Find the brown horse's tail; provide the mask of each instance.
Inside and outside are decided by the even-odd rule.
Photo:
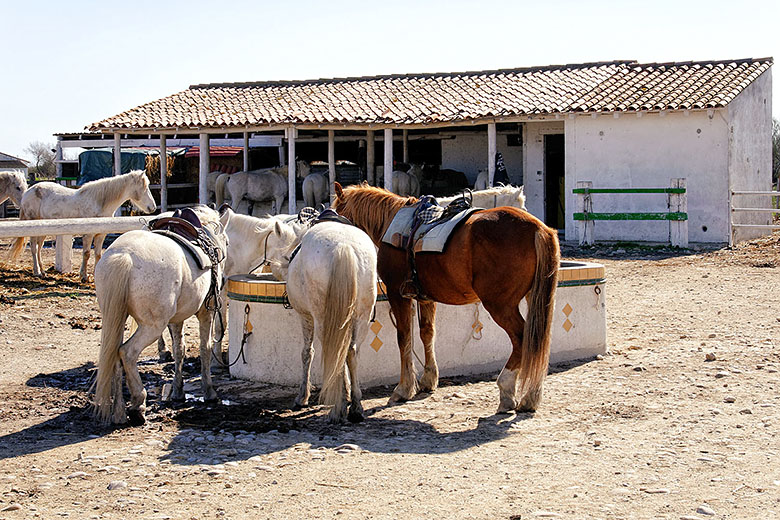
[[[345,391],[345,364],[351,341],[354,309],[357,299],[357,261],[350,247],[341,243],[335,248],[330,279],[328,284],[325,311],[322,327],[321,341],[323,350],[322,360],[323,366],[323,383],[319,401],[326,405],[338,405]]]
[[[527,298],[528,302],[528,310],[522,343],[522,357],[520,366],[521,396],[528,391],[540,388],[548,370],[551,334],[554,306],[554,297],[557,285],[560,251],[557,235],[555,231],[545,226],[536,231],[535,246],[537,262],[533,283]]]
[[[93,412],[99,421],[105,423],[110,421],[113,413],[124,414],[124,410],[115,410],[117,403],[117,392],[122,392],[121,379],[115,381],[120,360],[119,350],[123,342],[124,329],[128,314],[127,304],[130,274],[132,270],[132,261],[127,255],[115,255],[102,258],[98,269],[100,273],[96,272],[96,292],[98,296],[102,318],[101,341],[96,379],[94,385]],[[100,283],[104,280],[112,286],[105,287]]]
[[[25,242],[27,237],[20,237],[16,238],[12,245],[8,255],[8,261],[15,262],[24,248]],[[19,220],[26,220],[27,218],[20,204],[19,215]]]

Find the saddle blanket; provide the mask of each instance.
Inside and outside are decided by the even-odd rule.
[[[472,214],[480,210],[482,208],[469,208],[456,214],[450,219],[443,222],[435,220],[421,225],[418,229],[413,239],[415,252],[444,252],[450,236],[459,224]],[[383,242],[398,248],[406,248],[416,207],[404,207],[398,211],[382,239]]]

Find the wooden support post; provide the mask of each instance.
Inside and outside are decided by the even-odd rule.
[[[408,129],[403,129],[402,132],[403,154],[403,162],[407,164],[409,163],[409,159],[408,136]]]
[[[279,157],[279,166],[284,166],[285,164],[285,149],[283,145],[282,145],[278,147]]]
[[[55,256],[55,269],[61,273],[70,273],[72,269],[72,255],[73,235],[56,235]],[[87,245],[83,244],[82,247],[90,247]]]
[[[384,188],[392,192],[393,168],[393,131],[390,127],[384,130]]]
[[[160,160],[160,182],[161,186],[160,197],[160,208],[161,212],[167,211],[168,203],[168,197],[167,176],[168,172],[167,157],[167,137],[161,133],[160,138],[159,154]]]
[[[113,175],[116,176],[121,174],[121,133],[114,133],[114,164]]]
[[[244,140],[243,149],[243,171],[249,171],[249,133],[244,131],[243,136]]]
[[[295,147],[297,134],[297,130],[294,126],[287,129],[288,149],[288,213],[291,215],[297,214],[296,187],[295,181],[296,177],[296,154]],[[277,213],[281,213],[283,209],[279,208],[276,208]]]
[[[585,193],[578,193],[578,205],[585,216],[585,219],[577,221],[578,234],[579,238],[579,245],[593,245],[594,241],[594,221],[587,218],[588,214],[593,213],[592,196],[589,190],[593,185],[592,181],[578,181],[575,186],[579,189],[585,189]]]
[[[366,143],[366,151],[367,173],[366,171],[368,185],[376,186],[375,177],[375,153],[374,130],[369,130],[365,133],[367,134]]]
[[[495,170],[495,160],[497,148],[496,139],[496,123],[488,123],[487,127],[488,145],[488,187],[492,187],[494,182]]]
[[[57,139],[55,155],[55,172],[56,177],[63,177],[62,171],[63,172],[62,162],[63,158],[62,143],[62,136],[58,136]]]
[[[670,242],[673,247],[688,248],[688,221],[686,217],[686,220],[670,220]],[[683,193],[668,193],[669,211],[673,213],[687,213],[687,190]],[[687,182],[685,178],[674,178],[669,185],[673,188],[686,188]]]
[[[335,130],[328,130],[328,157],[329,179],[328,188],[330,196],[330,203],[333,204],[335,195],[335,189],[334,184],[336,180],[335,148]]]
[[[210,170],[210,154],[209,135],[205,133],[199,134],[199,187],[198,191],[199,195],[199,204],[208,204],[207,178]]]

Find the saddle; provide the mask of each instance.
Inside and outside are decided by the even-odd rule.
[[[202,234],[211,234],[202,225],[196,213],[191,208],[183,208],[175,211],[172,216],[159,217],[149,222],[148,227],[151,232],[165,236],[175,241],[194,259],[201,270],[211,269],[213,263],[207,252],[202,248]]]
[[[301,210],[296,218],[301,223],[308,223],[309,228],[317,224],[327,222],[334,222],[349,225],[353,225],[351,221],[345,217],[339,214],[334,210],[330,208],[325,209],[318,213],[314,208],[306,207]],[[289,262],[291,263],[300,250],[302,248],[300,242],[290,255]]]
[[[454,200],[446,207],[439,206],[435,198],[429,195],[421,198],[416,205],[402,208],[398,211],[381,241],[395,247],[406,250],[409,264],[409,278],[401,284],[400,291],[403,298],[413,298],[424,301],[429,299],[423,292],[416,266],[416,252],[430,252],[443,253],[452,234],[465,219],[482,208],[472,208],[470,197],[465,196]]]

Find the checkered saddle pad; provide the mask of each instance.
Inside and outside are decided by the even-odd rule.
[[[429,205],[422,208],[417,216],[422,221],[413,238],[414,244],[414,252],[443,252],[453,231],[469,216],[481,208],[469,208],[454,214],[451,218],[441,218],[445,213],[445,208],[437,205]],[[410,235],[417,208],[417,206],[400,208],[382,239],[383,242],[399,248],[406,249],[410,239]]]

